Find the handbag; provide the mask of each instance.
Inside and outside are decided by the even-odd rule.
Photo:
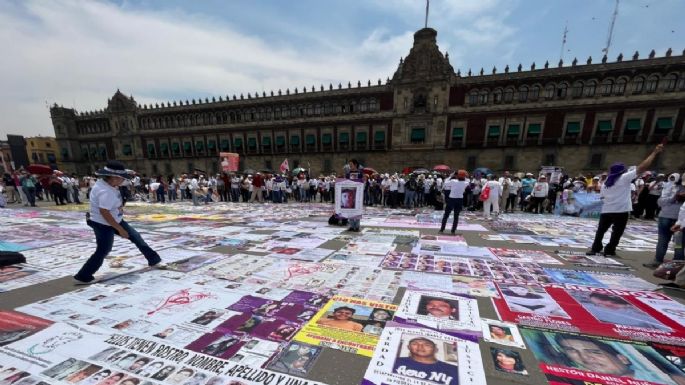
[[[665,261],[658,266],[653,273],[654,276],[665,280],[674,280],[679,271],[685,266],[685,261],[679,260],[671,260],[669,261]]]
[[[486,185],[483,189],[479,197],[480,201],[485,201],[489,199],[490,193],[490,186]]]

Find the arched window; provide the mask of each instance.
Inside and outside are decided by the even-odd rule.
[[[603,96],[607,96],[611,95],[613,87],[613,81],[609,79],[605,79],[601,84],[600,89],[600,94]]]
[[[314,107],[314,115],[318,116],[322,114],[321,113],[322,109],[320,104],[316,104]]]
[[[668,92],[675,91],[678,79],[677,75],[675,74],[669,74],[664,80],[664,90]]]
[[[363,112],[367,112],[368,110],[368,101],[366,99],[362,99],[360,105],[360,111]]]
[[[657,91],[659,79],[657,75],[653,75],[648,78],[648,79],[646,83],[646,92],[651,93],[653,93]]]
[[[594,97],[596,90],[596,88],[597,82],[593,80],[587,83],[584,88],[584,96],[587,97]]]
[[[533,101],[535,101],[539,99],[540,93],[540,86],[536,85],[531,88],[530,99]]]
[[[502,102],[502,90],[500,89],[496,89],[493,93],[493,103],[498,104]]]
[[[521,86],[519,90],[519,94],[518,101],[521,102],[525,102],[528,100],[529,92],[529,88],[526,86]]]
[[[504,102],[506,103],[510,103],[513,101],[513,97],[514,91],[512,88],[507,88],[504,92]]]
[[[577,97],[581,97],[583,94],[584,83],[580,81],[578,81],[573,84],[572,93],[572,97],[577,98]]]
[[[685,91],[685,76],[681,76],[678,80],[677,89],[683,91]]]
[[[565,83],[561,83],[557,88],[556,90],[556,94],[557,98],[564,99],[567,97],[568,86],[569,85]]]
[[[369,106],[369,111],[372,112],[376,112],[378,109],[378,103],[376,99],[374,98],[373,97],[370,101]]]
[[[555,88],[554,84],[550,84],[545,87],[545,99],[547,100],[551,100],[554,98],[555,92]]]
[[[619,78],[616,82],[613,87],[613,93],[616,95],[623,95],[625,92],[627,81],[625,78]]]
[[[478,100],[478,92],[476,91],[472,91],[469,95],[469,105],[473,106],[477,104]]]
[[[276,107],[274,110],[274,119],[280,119],[281,117],[281,109],[280,107]]]
[[[485,105],[483,104],[488,104],[488,97],[489,95],[487,91],[482,91],[479,96],[479,103]]]
[[[639,93],[643,92],[644,86],[644,78],[640,76],[639,76],[634,79],[633,80],[633,85],[632,92],[635,93]]]

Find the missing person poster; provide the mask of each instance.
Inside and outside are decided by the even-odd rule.
[[[442,292],[418,291],[407,290],[395,314],[394,322],[424,326],[464,338],[468,336],[475,337],[479,336],[481,331],[477,300],[461,296],[447,294]]]
[[[396,305],[348,297],[334,296],[295,336],[294,340],[316,346],[328,347],[365,356],[371,357],[380,335],[387,321],[392,319],[397,308]]]
[[[4,311],[0,311],[0,346],[4,346],[27,337],[40,331],[53,324],[52,321],[22,313],[13,311]]]
[[[0,348],[0,380],[4,384],[21,383],[25,385],[55,384],[104,385],[154,385],[161,384],[184,385],[220,384],[243,385],[294,384],[321,385],[317,382],[294,377],[288,374],[264,370],[257,365],[238,363],[231,360],[224,360],[172,346],[164,343],[122,334],[97,334],[62,323],[57,323],[25,339]]]
[[[364,184],[350,180],[343,180],[335,183],[335,213],[344,218],[355,219],[362,216],[363,211],[363,196]]]
[[[362,385],[482,385],[486,384],[480,351],[477,343],[465,340],[436,331],[423,328],[404,326],[391,322],[384,330],[362,381]]]
[[[498,284],[502,296],[498,299],[493,299],[497,312],[502,320],[528,326],[549,328],[600,335],[609,337],[645,341],[658,341],[673,345],[685,346],[685,332],[682,328],[680,314],[685,315],[685,307],[661,293],[645,291],[641,292],[623,291],[579,286],[573,289],[566,287],[518,285],[512,284]]]
[[[239,165],[239,154],[236,153],[220,152],[220,157],[221,167],[223,172],[231,172],[238,171]]]
[[[516,325],[512,323],[508,323],[495,320],[486,319],[482,319],[481,326],[482,324],[482,333],[485,341],[507,346],[515,347],[525,349],[525,345]]]
[[[638,384],[642,385],[653,384],[662,384],[677,385],[685,383],[685,375],[681,369],[654,348],[644,343],[623,341],[580,334],[540,329],[522,328],[521,332],[528,346],[540,363],[540,368],[551,384]]]

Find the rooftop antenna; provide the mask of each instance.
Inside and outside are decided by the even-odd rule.
[[[609,50],[611,43],[613,32],[614,27],[615,23],[618,13],[619,4],[619,0],[616,0],[615,5],[614,11],[612,16],[609,28],[607,40],[605,48],[601,51],[606,55],[608,55]]]
[[[568,21],[566,21],[566,22],[563,34],[561,49],[560,54],[560,61],[563,61],[563,58],[565,50],[565,46],[567,41],[568,25]]]
[[[425,19],[425,24],[424,28],[427,28],[428,17],[429,11],[429,0],[426,0],[426,4]]]

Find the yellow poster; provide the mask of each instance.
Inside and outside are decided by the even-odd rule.
[[[314,345],[328,347],[365,356],[371,357],[386,322],[391,320],[397,308],[396,305],[348,297],[334,296],[301,330],[294,338],[294,340]]]

